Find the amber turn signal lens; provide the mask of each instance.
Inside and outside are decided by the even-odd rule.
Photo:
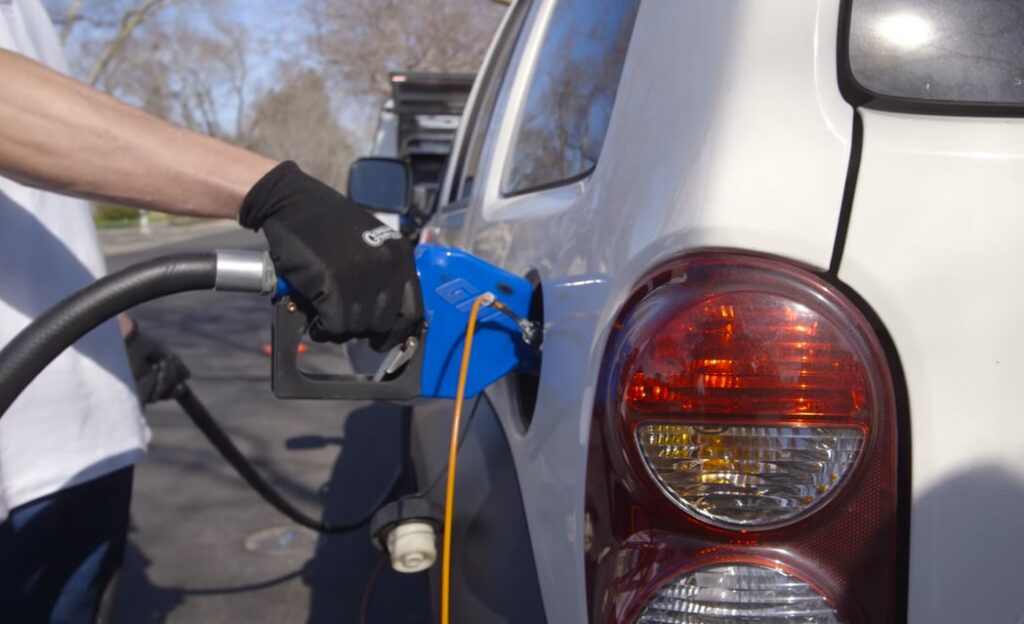
[[[658,423],[641,425],[637,430],[637,440],[648,470],[663,491],[682,507],[693,514],[718,522],[745,525],[781,522],[809,510],[826,499],[849,471],[858,456],[863,440],[863,432],[856,428],[796,427],[711,427]]]

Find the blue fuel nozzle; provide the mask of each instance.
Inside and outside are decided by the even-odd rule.
[[[515,319],[527,317],[533,292],[533,286],[525,279],[507,272],[461,250],[421,244],[416,250],[416,263],[424,300],[427,328],[421,389],[424,397],[454,398],[470,312],[476,298],[490,292],[512,315],[504,313],[494,306],[480,307],[466,387],[466,396],[473,396],[513,370],[532,367],[537,356],[535,349],[524,339],[523,330]]]
[[[425,328],[419,336],[411,337],[391,358],[402,365],[379,379],[353,375],[317,375],[303,372],[298,367],[296,349],[307,325],[304,315],[288,302],[289,286],[280,279],[277,289],[273,333],[273,387],[279,398],[307,398],[401,400],[420,398],[455,398],[470,311],[476,299],[487,293],[493,294],[496,304],[480,308],[466,385],[465,396],[473,396],[512,371],[536,369],[539,358],[536,345],[540,331],[527,320],[534,288],[529,281],[490,264],[462,250],[431,245],[419,245],[415,257],[425,312]]]

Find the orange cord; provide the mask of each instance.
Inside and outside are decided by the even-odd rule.
[[[456,471],[460,422],[473,338],[480,306],[493,304],[494,298],[492,294],[486,293],[475,300],[470,312],[460,370],[454,407],[449,454],[447,476],[442,554],[441,613],[441,624],[450,624],[450,581],[452,529],[455,477]]]

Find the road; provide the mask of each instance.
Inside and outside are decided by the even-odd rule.
[[[366,527],[350,534],[320,538],[294,525],[263,502],[225,464],[174,403],[162,403],[145,410],[153,433],[149,456],[136,470],[129,546],[115,601],[115,623],[128,624],[156,622],[225,623],[427,622],[428,598],[425,576],[393,573],[370,543]],[[277,401],[269,387],[270,361],[261,348],[269,339],[270,304],[256,295],[189,293],[142,305],[132,312],[144,330],[173,348],[192,369],[191,388],[267,478],[308,513],[331,522],[345,522],[364,516],[392,483],[399,465],[399,408],[362,402]],[[261,248],[264,237],[240,229],[107,258],[111,271],[159,254],[215,248]],[[304,358],[345,367],[342,356],[327,355],[324,347],[315,344]]]

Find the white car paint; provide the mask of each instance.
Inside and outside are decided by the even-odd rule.
[[[499,382],[488,391],[508,437],[522,490],[547,617],[550,622],[587,622],[582,511],[593,394],[611,322],[642,274],[662,261],[689,251],[717,248],[749,250],[782,258],[821,272],[832,262],[853,141],[854,109],[841,97],[836,67],[839,3],[834,0],[767,2],[763,0],[643,0],[640,7],[607,137],[595,171],[583,180],[538,192],[503,198],[500,190],[516,126],[554,0],[540,0],[529,17],[488,130],[479,175],[461,227],[442,236],[515,273],[537,270],[544,280],[546,329],[541,386],[533,425],[524,431],[511,385]],[[909,619],[912,624],[979,621],[1016,622],[1024,611],[1018,567],[1024,552],[1018,529],[1024,516],[1024,424],[1015,390],[1024,373],[1024,293],[1018,268],[1024,224],[1024,120],[925,116],[860,110],[864,133],[861,165],[839,277],[869,304],[891,335],[906,375],[912,425],[912,506]],[[450,172],[441,196],[448,197],[454,183]],[[463,127],[455,141],[458,150],[465,140]]]
[[[736,247],[785,256],[820,269],[828,266],[838,221],[851,142],[853,111],[839,94],[835,65],[838,7],[834,1],[769,3],[758,0],[644,0],[640,7],[609,130],[596,171],[582,182],[505,199],[499,191],[513,132],[553,2],[538,2],[512,65],[514,72],[499,100],[477,183],[484,191],[471,202],[460,243],[476,254],[519,274],[536,269],[545,281],[545,357],[534,423],[524,435],[510,388],[500,383],[489,392],[509,437],[523,494],[548,622],[586,622],[587,612],[584,575],[582,504],[593,390],[610,321],[638,278],[653,265],[690,248]]]
[[[911,527],[910,622],[1016,622],[1024,611],[1024,593],[1021,588],[1024,541],[1020,536],[1024,513],[1024,425],[1019,384],[1024,380],[1024,286],[1022,234],[1024,230],[1024,120],[917,116],[863,110],[865,143],[849,233],[839,276],[869,302],[890,331],[904,367],[910,400],[913,496]]]

